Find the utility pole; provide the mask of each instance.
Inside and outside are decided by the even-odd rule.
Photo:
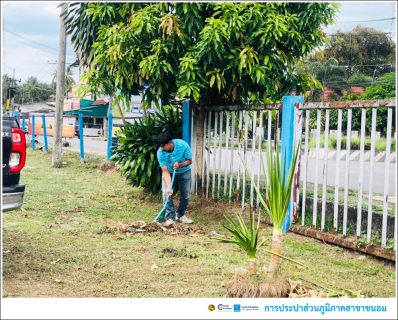
[[[6,109],[7,115],[11,115],[14,105],[14,97],[16,90],[16,82],[21,82],[21,78],[20,80],[16,80],[15,77],[15,70],[14,68],[13,74],[13,78],[6,78],[6,82],[8,85],[6,93]]]
[[[66,48],[66,30],[64,22],[62,16],[60,16],[60,24],[59,45],[58,60],[57,75],[56,94],[55,117],[55,121],[54,140],[52,156],[52,166],[57,168],[60,164],[62,156],[62,138],[63,116],[64,92],[65,70]],[[66,9],[67,3],[64,3],[61,10]]]

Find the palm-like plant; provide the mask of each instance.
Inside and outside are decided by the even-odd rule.
[[[72,87],[75,83],[75,81],[73,77],[74,72],[73,71],[71,68],[71,66],[67,66],[65,71],[64,86],[64,95],[65,95],[72,90]],[[53,75],[52,83],[56,83],[57,79],[57,71],[56,69],[52,75]]]
[[[247,172],[252,181],[254,187],[261,203],[268,214],[273,224],[273,233],[271,245],[271,259],[267,270],[264,266],[264,272],[270,277],[274,277],[279,269],[282,244],[282,224],[286,214],[291,197],[291,189],[294,173],[299,151],[298,146],[295,146],[293,153],[292,161],[288,173],[286,169],[288,164],[284,161],[281,165],[280,155],[274,152],[271,148],[267,148],[266,154],[267,164],[267,171],[265,171],[264,161],[261,154],[261,160],[263,168],[266,194],[265,192],[266,201],[255,184],[241,155],[240,156]]]
[[[249,224],[248,228],[239,210],[236,214],[237,216],[238,224],[231,216],[225,216],[230,225],[227,225],[223,222],[220,223],[221,226],[230,232],[234,237],[230,239],[226,238],[215,238],[215,240],[226,243],[232,243],[237,245],[241,248],[247,253],[248,257],[248,271],[251,276],[257,273],[256,261],[255,259],[257,248],[263,244],[265,240],[261,240],[259,243],[260,221],[260,212],[258,215],[256,224],[254,215],[250,209],[249,220]]]

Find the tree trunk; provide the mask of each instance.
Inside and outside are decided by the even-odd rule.
[[[280,263],[280,256],[282,247],[282,230],[274,229],[273,232],[272,242],[271,246],[271,250],[274,254],[275,253],[279,255],[271,254],[271,256],[270,263],[268,269],[264,268],[264,272],[265,272],[267,276],[271,278],[274,277],[279,269]]]
[[[115,100],[120,114],[124,127],[126,124],[126,122],[124,117],[123,112],[120,106],[119,101],[117,98],[115,93],[113,93],[113,97]],[[110,106],[111,108],[113,107],[111,106]]]
[[[257,271],[256,264],[256,260],[254,259],[248,259],[248,271],[249,275],[256,275]]]
[[[204,113],[205,115],[204,104],[201,102],[199,109],[197,104],[191,98],[193,110],[195,115],[197,115],[197,133],[196,131],[197,136],[196,157],[196,170],[195,174],[196,186],[196,190],[200,191],[202,198],[204,194],[204,186],[202,182],[202,178],[203,156],[203,144],[204,130],[203,132],[204,124]]]

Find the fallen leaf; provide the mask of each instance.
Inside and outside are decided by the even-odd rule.
[[[221,287],[225,287],[225,283],[223,281],[221,284]]]
[[[83,269],[79,266],[75,266],[74,269],[77,271]]]
[[[93,264],[93,268],[95,268],[99,266],[97,265],[99,264],[95,263]]]
[[[204,289],[199,289],[200,292],[204,292]]]
[[[180,289],[179,292],[180,295],[184,295],[182,294],[184,293],[182,289]]]
[[[152,270],[158,268],[160,268],[155,264],[153,264],[150,269]]]
[[[59,284],[64,284],[64,282],[62,280],[56,279],[53,281]]]
[[[147,289],[148,286],[146,284],[142,286],[144,287],[142,288]]]
[[[200,237],[200,235],[199,234],[191,233],[190,236],[193,237]]]
[[[300,265],[296,265],[296,268],[300,270],[303,270],[307,268],[305,267]]]
[[[51,264],[54,264],[62,260],[63,259],[58,259],[56,260],[51,262]]]
[[[183,279],[184,282],[188,282],[188,279]]]

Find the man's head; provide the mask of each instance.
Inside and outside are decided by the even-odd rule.
[[[166,131],[159,134],[159,135],[157,138],[157,145],[164,151],[168,152],[172,152],[174,148],[172,141],[172,137],[170,133]]]

